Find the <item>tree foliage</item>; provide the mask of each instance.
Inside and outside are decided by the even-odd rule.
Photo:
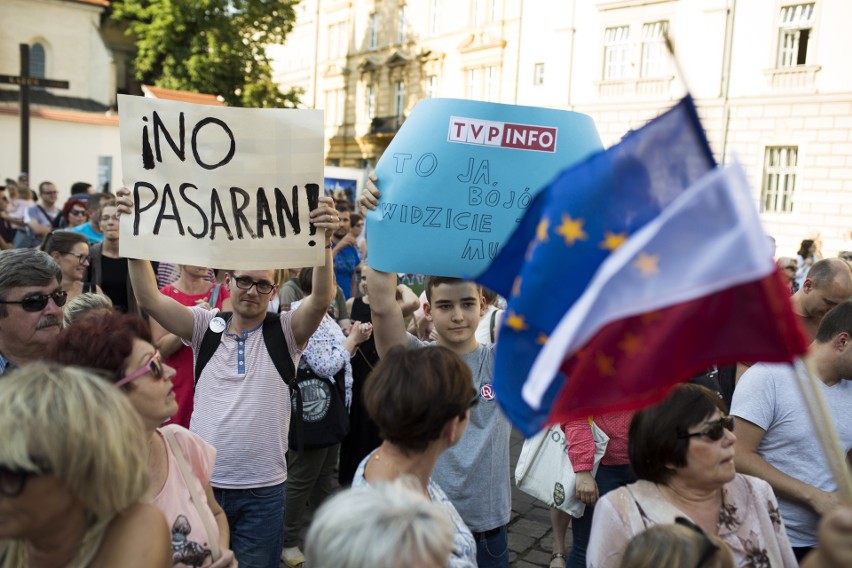
[[[292,29],[296,0],[112,0],[113,18],[126,23],[136,40],[137,54],[134,61],[135,74],[140,81],[160,87],[221,95],[229,105],[259,107],[294,107],[298,102],[298,92],[292,89],[285,94],[273,83],[270,62],[264,49],[266,45],[283,43],[285,36]]]

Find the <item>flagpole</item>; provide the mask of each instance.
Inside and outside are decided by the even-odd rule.
[[[793,366],[797,383],[807,410],[816,432],[818,440],[826,457],[831,471],[836,483],[841,500],[847,505],[852,506],[852,476],[846,464],[846,457],[843,453],[838,434],[829,412],[814,369],[813,362],[810,358],[806,357],[802,359],[805,370],[803,374],[795,364]]]
[[[686,77],[675,53],[672,39],[667,29],[663,35],[664,41],[674,64],[676,72],[684,86],[687,93],[691,95],[691,90],[687,82]]]

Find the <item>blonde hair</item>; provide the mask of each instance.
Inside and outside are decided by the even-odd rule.
[[[733,555],[727,545],[716,537],[707,535],[701,531],[679,524],[663,524],[651,527],[635,536],[626,548],[620,564],[620,568],[657,568],[665,566],[686,566],[697,567],[708,548],[715,545],[716,549],[700,564],[701,568],[735,568]]]
[[[87,527],[80,549],[71,566],[87,566],[97,551],[106,528],[116,515],[142,499],[149,485],[146,445],[143,425],[127,397],[105,380],[80,369],[43,363],[34,363],[14,371],[0,381],[0,431],[4,435],[0,447],[0,464],[29,471],[49,471],[81,502],[85,510]],[[5,557],[4,568],[18,567],[26,546],[22,540],[0,541],[0,558]]]
[[[96,309],[105,309],[112,310],[113,306],[111,299],[105,295],[94,293],[84,293],[69,299],[63,309],[63,318],[65,327],[70,325],[84,314]]]
[[[447,514],[440,505],[432,503],[423,494],[418,481],[410,476],[404,476],[392,482],[346,489],[328,500],[317,511],[306,537],[305,552],[307,564],[313,568],[391,568],[422,565],[426,559],[432,564],[447,566],[452,549],[453,531],[452,524]]]

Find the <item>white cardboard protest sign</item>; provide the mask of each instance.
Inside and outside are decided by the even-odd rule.
[[[120,254],[126,257],[230,269],[252,270],[323,265],[324,261],[324,233],[309,223],[309,211],[317,206],[323,182],[323,113],[317,110],[251,109],[207,106],[123,95],[119,97],[120,134],[124,185],[131,190],[134,203],[133,215],[121,217]]]

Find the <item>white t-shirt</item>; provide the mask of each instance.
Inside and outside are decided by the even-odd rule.
[[[837,487],[800,394],[792,367],[786,364],[759,363],[749,368],[740,380],[734,392],[731,414],[755,424],[766,432],[758,447],[759,455],[775,468],[796,479],[825,491],[836,491]],[[817,545],[817,525],[820,517],[808,506],[779,497],[780,510],[792,547],[808,547]],[[852,450],[852,381],[844,380],[830,387],[819,382],[845,454]],[[804,368],[798,363],[802,373]]]

